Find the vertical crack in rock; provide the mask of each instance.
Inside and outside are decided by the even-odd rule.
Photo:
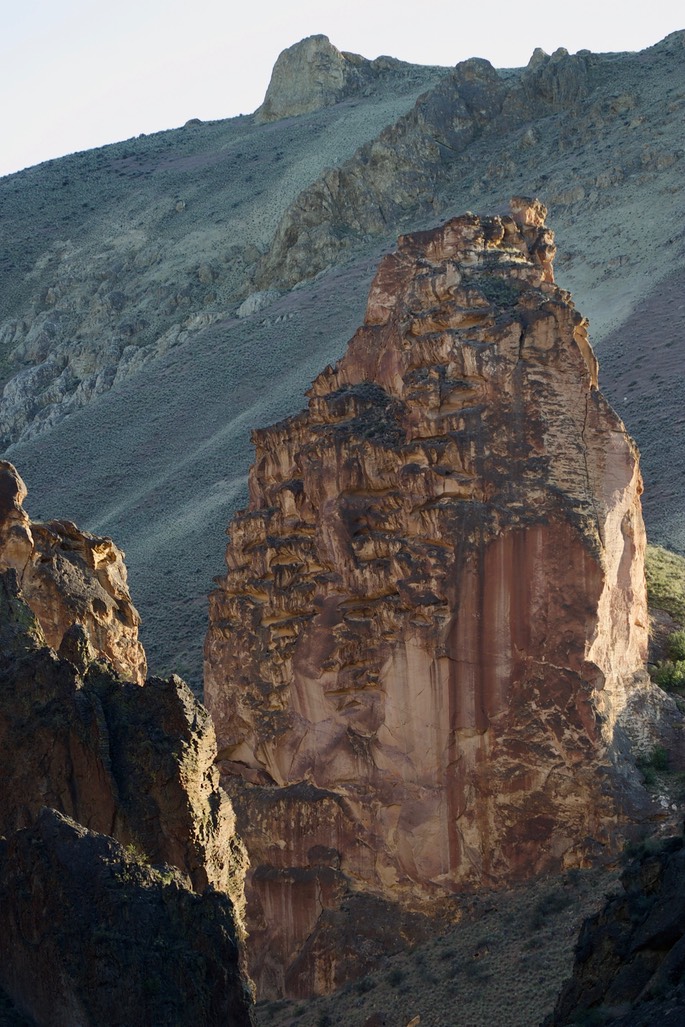
[[[510,216],[462,215],[433,230],[400,237],[397,250],[382,260],[371,289],[365,319],[341,360],[315,378],[304,412],[253,434],[256,453],[249,480],[250,506],[231,523],[226,574],[211,597],[204,692],[217,728],[223,773],[251,859],[248,912],[254,974],[261,994],[325,992],[364,970],[368,953],[392,950],[398,917],[434,910],[446,893],[513,882],[554,867],[582,865],[616,849],[623,825],[641,801],[623,747],[634,690],[645,689],[647,625],[638,455],[619,418],[597,390],[597,367],[582,316],[553,279],[554,240],[541,202],[517,196]],[[386,906],[361,941],[341,913],[358,893]]]
[[[585,415],[581,434],[583,459],[586,472],[588,496],[594,508],[597,535],[603,545],[604,542],[602,531],[602,526],[593,491],[590,476],[590,472],[588,460],[586,437],[586,430],[588,422],[590,395],[588,394],[585,399]]]

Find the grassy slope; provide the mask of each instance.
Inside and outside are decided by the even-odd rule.
[[[666,611],[678,624],[685,624],[685,558],[659,546],[649,546],[646,555],[646,576],[650,607]]]
[[[332,274],[269,307],[269,319],[286,318],[274,326],[265,326],[257,319],[228,321],[205,331],[66,420],[38,441],[12,446],[7,455],[18,465],[30,488],[26,506],[34,519],[60,516],[74,520],[87,529],[114,537],[126,552],[132,594],[144,617],[142,636],[147,649],[151,672],[178,672],[200,688],[200,659],[206,624],[206,597],[213,576],[221,573],[226,526],[233,511],[246,502],[246,472],[252,457],[250,429],[279,419],[301,406],[303,393],[319,370],[343,351],[347,339],[361,318],[372,265],[366,262],[341,273]]]

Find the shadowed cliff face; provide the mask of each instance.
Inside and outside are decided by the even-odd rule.
[[[109,540],[96,539],[67,524],[32,525],[20,505],[26,490],[13,466],[0,464],[0,843],[0,988],[39,1025],[166,1023],[249,1024],[251,1000],[242,958],[243,881],[246,861],[230,801],[219,786],[214,729],[210,717],[180,678],[137,680],[146,660],[135,631],[137,622],[127,589],[122,555]],[[114,665],[137,672],[133,681],[123,680]],[[46,635],[59,641],[58,652],[47,643]],[[28,592],[26,599],[19,588],[19,572]]]
[[[555,1027],[583,1023],[610,1023],[620,1027],[647,1027],[651,1024],[662,1024],[674,1027],[685,1020],[685,987],[683,983],[683,969],[685,957],[685,897],[683,893],[685,854],[682,836],[647,846],[625,869],[621,877],[622,893],[608,895],[604,907],[584,923],[577,944],[573,974],[562,990],[553,1014],[544,1021],[544,1027]]]
[[[647,635],[639,472],[636,451],[622,423],[597,390],[597,366],[582,317],[552,279],[553,242],[541,203],[518,198],[511,217],[462,216],[436,230],[403,237],[378,269],[364,320],[342,360],[314,380],[307,411],[253,435],[257,454],[250,476],[250,508],[231,523],[226,576],[212,597],[206,652],[206,698],[217,727],[220,756],[254,868],[250,889],[255,971],[263,988],[303,993],[338,984],[335,946],[316,945],[317,929],[350,885],[410,908],[428,909],[444,892],[520,879],[552,866],[581,864],[612,849],[623,802],[617,769],[625,732],[636,728],[635,698],[651,691],[642,674]]]
[[[61,1027],[138,1024],[177,1027],[192,1023],[223,1027],[249,1027],[251,999],[241,976],[233,909],[227,895],[213,891],[198,896],[169,867],[157,868],[143,865],[110,837],[91,832],[51,809],[43,809],[33,825],[0,842],[0,953],[2,980],[18,1005],[32,1015],[34,1024]]]

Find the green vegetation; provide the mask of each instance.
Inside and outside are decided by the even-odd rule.
[[[670,635],[667,642],[668,659],[658,661],[656,665],[650,666],[650,675],[653,681],[665,690],[678,692],[685,689],[685,630],[677,630]]]
[[[653,681],[666,691],[679,691],[685,688],[685,660],[671,661],[673,660],[660,661],[654,666],[650,667],[650,675]]]
[[[320,1018],[329,1016],[334,1024],[386,1023],[390,1027],[400,1027],[419,1015],[423,1024],[467,1024],[471,1027],[488,1027],[502,1022],[502,1008],[507,1010],[507,1027],[527,1027],[541,1022],[553,1007],[561,984],[571,973],[574,945],[581,922],[603,903],[607,885],[614,886],[618,878],[610,871],[572,870],[560,875],[543,877],[515,889],[470,898],[458,897],[445,900],[444,917],[424,940],[393,954],[390,962],[380,953],[373,957],[366,976],[350,982],[330,995],[303,1002],[258,1002],[255,1021],[263,1027],[319,1027]],[[534,932],[525,930],[536,915],[542,918],[542,926]]]
[[[477,283],[480,290],[487,300],[497,307],[507,307],[514,306],[518,301],[521,290],[519,283],[494,275],[490,277],[483,277]]]
[[[530,920],[530,925],[533,930],[540,930],[551,916],[559,913],[568,908],[573,902],[573,896],[561,889],[555,888],[544,894],[535,907]]]
[[[643,775],[645,784],[649,787],[654,786],[657,782],[657,775],[668,771],[670,764],[668,752],[663,746],[657,745],[647,754],[641,757],[637,761],[637,765]]]
[[[136,864],[147,867],[150,865],[150,860],[146,854],[136,843],[132,842],[123,846],[124,857],[127,862]]]
[[[626,863],[636,859],[640,859],[644,856],[654,855],[660,851],[662,846],[662,839],[651,836],[647,836],[640,839],[629,841],[625,846],[623,852],[623,856]],[[607,901],[616,896],[607,895]]]
[[[651,608],[663,611],[679,624],[685,624],[685,558],[662,547],[656,546],[647,546],[645,565],[649,603]],[[673,632],[668,639],[667,646],[668,658],[650,666],[650,675],[653,681],[665,690],[672,691],[685,690],[685,629],[680,629]]]
[[[685,624],[685,558],[662,547],[649,545],[646,552],[645,565],[648,595],[650,606],[664,611],[681,624]]]
[[[356,983],[355,988],[359,995],[364,994],[372,990],[376,987],[376,982],[369,976],[362,978]]]
[[[671,634],[668,641],[668,652],[671,660],[677,662],[685,661],[685,630],[678,630]]]

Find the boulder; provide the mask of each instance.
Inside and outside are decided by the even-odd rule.
[[[312,35],[289,47],[280,54],[274,66],[263,104],[256,113],[258,122],[269,122],[296,115],[306,114],[338,102],[363,75],[363,69],[367,69],[367,77],[371,77],[370,63],[355,55],[341,53],[325,35]]]

